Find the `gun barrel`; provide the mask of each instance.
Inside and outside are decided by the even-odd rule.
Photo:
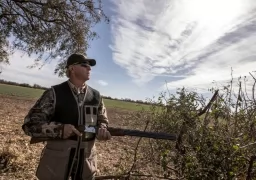
[[[130,136],[143,137],[157,139],[174,140],[178,139],[176,138],[178,137],[174,134],[169,134],[158,132],[150,132],[138,130],[134,130],[128,129],[117,128],[109,127],[108,130],[112,136],[126,136],[124,135]]]
[[[144,137],[148,138],[157,139],[172,140],[176,140],[177,138],[177,136],[173,134],[160,133],[154,132],[148,132],[136,130],[124,130],[124,134],[130,136]]]

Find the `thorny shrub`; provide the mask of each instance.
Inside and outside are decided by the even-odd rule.
[[[150,111],[151,115],[151,119],[147,130],[174,133],[178,135],[177,141],[155,140],[149,139],[150,143],[144,143],[142,146],[145,158],[149,160],[162,168],[162,175],[166,178],[202,180],[203,179],[223,179],[227,180],[236,179],[251,179],[256,178],[256,173],[255,169],[256,165],[256,143],[255,139],[256,133],[256,119],[255,115],[256,111],[256,101],[254,97],[254,90],[256,79],[252,86],[251,94],[246,87],[246,76],[244,81],[240,78],[236,89],[232,78],[230,84],[221,88],[208,90],[214,94],[211,99],[207,100],[196,92],[189,91],[184,88],[178,90],[176,95],[170,95],[162,94]]]

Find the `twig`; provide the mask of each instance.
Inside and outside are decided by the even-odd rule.
[[[123,179],[125,180],[129,177],[127,176],[143,177],[155,177],[159,179],[174,180],[180,180],[184,178],[179,179],[181,178],[170,178],[161,176],[145,174],[131,174],[129,175],[125,174],[123,175],[118,175],[114,176],[116,175],[110,176],[112,175],[104,176],[97,176],[96,175],[95,180],[113,179],[116,180],[120,179],[119,180]]]
[[[207,118],[209,114],[210,107],[209,107],[206,112],[206,114],[203,121],[204,122],[204,126],[203,133],[204,135],[205,130],[209,123],[209,119],[207,122]]]
[[[252,179],[251,174],[253,166],[254,161],[256,160],[256,156],[251,156],[249,163],[247,174],[246,180],[251,180]]]
[[[111,179],[118,180],[119,179],[120,180],[124,179],[125,180],[125,179],[127,175],[108,175],[106,176],[97,176],[96,175],[95,180],[98,180]]]
[[[251,142],[253,143],[250,143],[246,145],[240,147],[240,149],[245,148],[249,146],[254,145],[256,144],[256,142]]]
[[[249,71],[249,73],[252,77],[254,79],[254,83],[252,89],[253,93],[252,91],[252,95],[254,103],[256,103],[255,96],[255,90],[254,92],[255,89],[256,79]]]
[[[233,83],[233,70],[231,66],[231,85],[230,90],[229,94],[230,92],[229,97],[228,104],[229,102],[229,108],[231,105],[231,99],[232,91],[233,85],[232,87]]]
[[[167,165],[166,164],[166,168],[169,170],[173,171],[177,174],[179,174],[178,170],[171,167]],[[155,161],[153,162],[160,166],[161,164],[158,162]]]
[[[137,156],[138,148],[140,142],[142,138],[143,137],[140,137],[137,143],[135,150],[134,158],[133,163],[131,168],[128,172],[128,177],[127,177],[129,180],[132,171],[134,167],[137,160]],[[146,130],[150,121],[148,120],[144,129],[144,132]]]
[[[219,90],[216,90],[214,94],[209,102],[204,108],[204,109],[197,114],[197,116],[200,116],[204,114],[210,107],[215,100],[216,100]]]
[[[235,124],[234,128],[234,132],[236,132],[237,124],[237,112],[239,101],[241,101],[241,94],[240,96],[241,92],[241,80],[239,83],[239,90],[236,104],[235,115],[235,123],[233,124]]]
[[[245,93],[248,100],[250,99],[247,92],[246,83],[246,79],[245,81],[246,77],[245,75],[244,82]],[[244,96],[244,100],[246,104],[247,107],[246,98]]]
[[[168,91],[169,97],[171,97],[171,94],[168,88],[167,81],[165,81],[166,83],[167,93]]]
[[[158,178],[159,179],[173,180],[179,180],[181,179],[175,178],[171,178],[160,176],[154,175],[154,177]],[[144,177],[153,177],[152,175],[148,175],[144,174],[146,175],[142,174],[131,174],[131,176]]]

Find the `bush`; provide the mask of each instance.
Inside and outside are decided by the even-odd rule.
[[[255,112],[256,102],[254,98],[254,90],[255,82],[252,89],[253,93],[248,93],[242,87],[241,77],[238,86],[238,92],[235,94],[232,88],[233,79],[230,84],[221,90],[210,89],[214,94],[211,100],[207,103],[204,97],[195,92],[188,92],[185,88],[178,90],[176,95],[171,95],[167,98],[166,94],[162,94],[157,101],[158,105],[166,104],[166,106],[152,106],[151,115],[151,119],[148,127],[152,131],[161,131],[178,134],[178,140],[175,142],[171,142],[159,140],[156,141],[150,140],[150,143],[143,144],[143,149],[146,157],[162,168],[162,174],[167,178],[174,177],[180,179],[191,179],[195,180],[210,179],[252,179],[255,175],[256,162],[254,164],[256,148],[256,143],[255,139],[256,133],[255,122],[256,124]]]

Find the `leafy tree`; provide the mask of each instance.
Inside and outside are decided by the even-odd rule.
[[[0,62],[9,64],[9,55],[14,52],[15,49],[21,50],[30,56],[33,53],[37,55],[34,66],[39,64],[37,63],[43,60],[45,62],[60,56],[62,60],[58,64],[55,70],[55,74],[59,72],[59,75],[63,75],[64,64],[63,59],[72,53],[77,52],[85,53],[88,48],[89,44],[88,42],[98,36],[96,32],[92,31],[92,26],[98,23],[102,20],[109,21],[108,17],[103,13],[101,0],[56,0],[52,1],[48,0],[1,0],[0,7]],[[9,38],[13,38],[13,41],[9,42]]]

